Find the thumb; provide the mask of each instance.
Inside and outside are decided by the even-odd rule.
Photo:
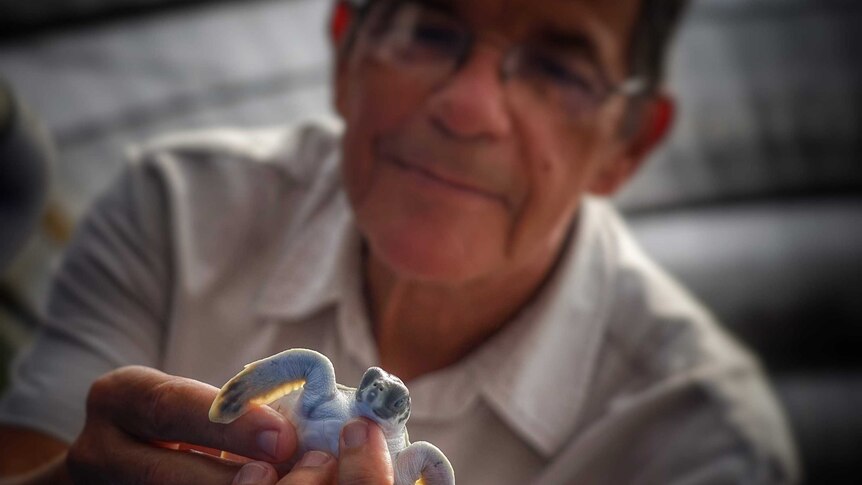
[[[366,419],[356,419],[351,421],[343,428],[340,443],[339,474],[340,483],[354,485],[374,485],[393,484],[394,480],[391,461],[386,441],[382,431],[377,425]]]
[[[278,479],[277,473],[273,466],[265,462],[256,461],[245,464],[238,472],[233,481],[232,485],[275,485]]]

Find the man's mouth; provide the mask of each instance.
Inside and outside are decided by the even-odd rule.
[[[492,199],[499,200],[499,197],[489,192],[475,186],[453,178],[437,171],[430,170],[426,168],[421,164],[409,162],[394,156],[388,157],[395,166],[403,170],[408,171],[425,179],[453,190],[455,190]]]
[[[372,411],[375,415],[384,420],[388,420],[391,416],[385,416],[382,414],[378,408],[372,408]]]

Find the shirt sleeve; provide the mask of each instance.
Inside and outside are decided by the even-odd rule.
[[[159,364],[166,316],[169,309],[170,268],[167,207],[166,199],[155,170],[142,163],[131,163],[108,191],[97,200],[78,228],[53,284],[49,298],[44,325],[37,334],[31,346],[18,356],[13,368],[11,385],[0,401],[0,422],[36,429],[70,442],[79,434],[84,422],[86,397],[91,383],[99,376],[117,367],[134,364],[155,366]]]

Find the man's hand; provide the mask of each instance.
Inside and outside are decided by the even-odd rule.
[[[262,462],[247,463],[236,477],[232,485],[328,485],[337,483],[355,485],[391,485],[394,481],[392,467],[388,450],[383,434],[379,427],[364,419],[357,419],[348,423],[342,431],[338,460],[327,454],[315,451],[307,452],[293,470],[279,481],[275,470],[270,464]]]
[[[145,367],[125,367],[107,374],[95,382],[90,391],[87,404],[87,417],[84,429],[69,451],[67,462],[71,476],[77,483],[194,484],[231,484],[241,465],[217,458],[219,449],[248,458],[274,463],[288,460],[296,450],[296,433],[286,417],[265,406],[256,408],[229,425],[211,423],[208,418],[208,410],[217,392],[216,388],[193,380],[175,377]]]

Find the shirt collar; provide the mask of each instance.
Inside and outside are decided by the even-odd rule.
[[[420,378],[410,384],[414,402],[413,417],[425,419],[443,418],[464,412],[480,395],[513,430],[547,458],[553,456],[575,431],[581,409],[588,393],[603,335],[610,292],[606,235],[599,222],[603,202],[587,198],[583,204],[577,226],[555,271],[538,297],[499,333],[458,364]],[[339,305],[338,331],[345,342],[352,342],[345,349],[360,366],[375,365],[379,360],[364,308],[360,274],[361,242],[345,197],[340,191],[334,201],[316,214],[290,243],[258,298],[258,311],[286,322],[301,320],[328,306]]]
[[[322,204],[317,203],[307,204],[314,207],[306,211],[300,208],[298,220],[288,232],[281,254],[257,296],[256,309],[259,314],[265,317],[274,317],[284,322],[300,321],[326,307],[337,303],[342,296],[346,269],[352,266],[354,260],[353,249],[358,239],[345,194],[339,189],[331,200]],[[327,187],[321,191],[331,193]],[[311,192],[321,192],[320,187]]]
[[[611,280],[607,260],[608,243],[600,221],[603,202],[587,198],[582,206],[576,230],[550,279],[540,294],[506,329],[480,348],[477,354],[477,374],[484,395],[489,403],[511,427],[547,457],[553,456],[575,431],[583,405],[587,397],[606,326]]]
[[[362,244],[360,233],[354,223],[346,196],[340,187],[331,201],[325,205],[314,204],[313,216],[305,218],[298,235],[288,238],[290,241],[259,294],[256,307],[259,315],[284,324],[298,323],[327,308],[336,307],[336,328],[342,342],[350,342],[340,347],[353,361],[357,368],[364,370],[380,361],[367,315],[361,280]]]

